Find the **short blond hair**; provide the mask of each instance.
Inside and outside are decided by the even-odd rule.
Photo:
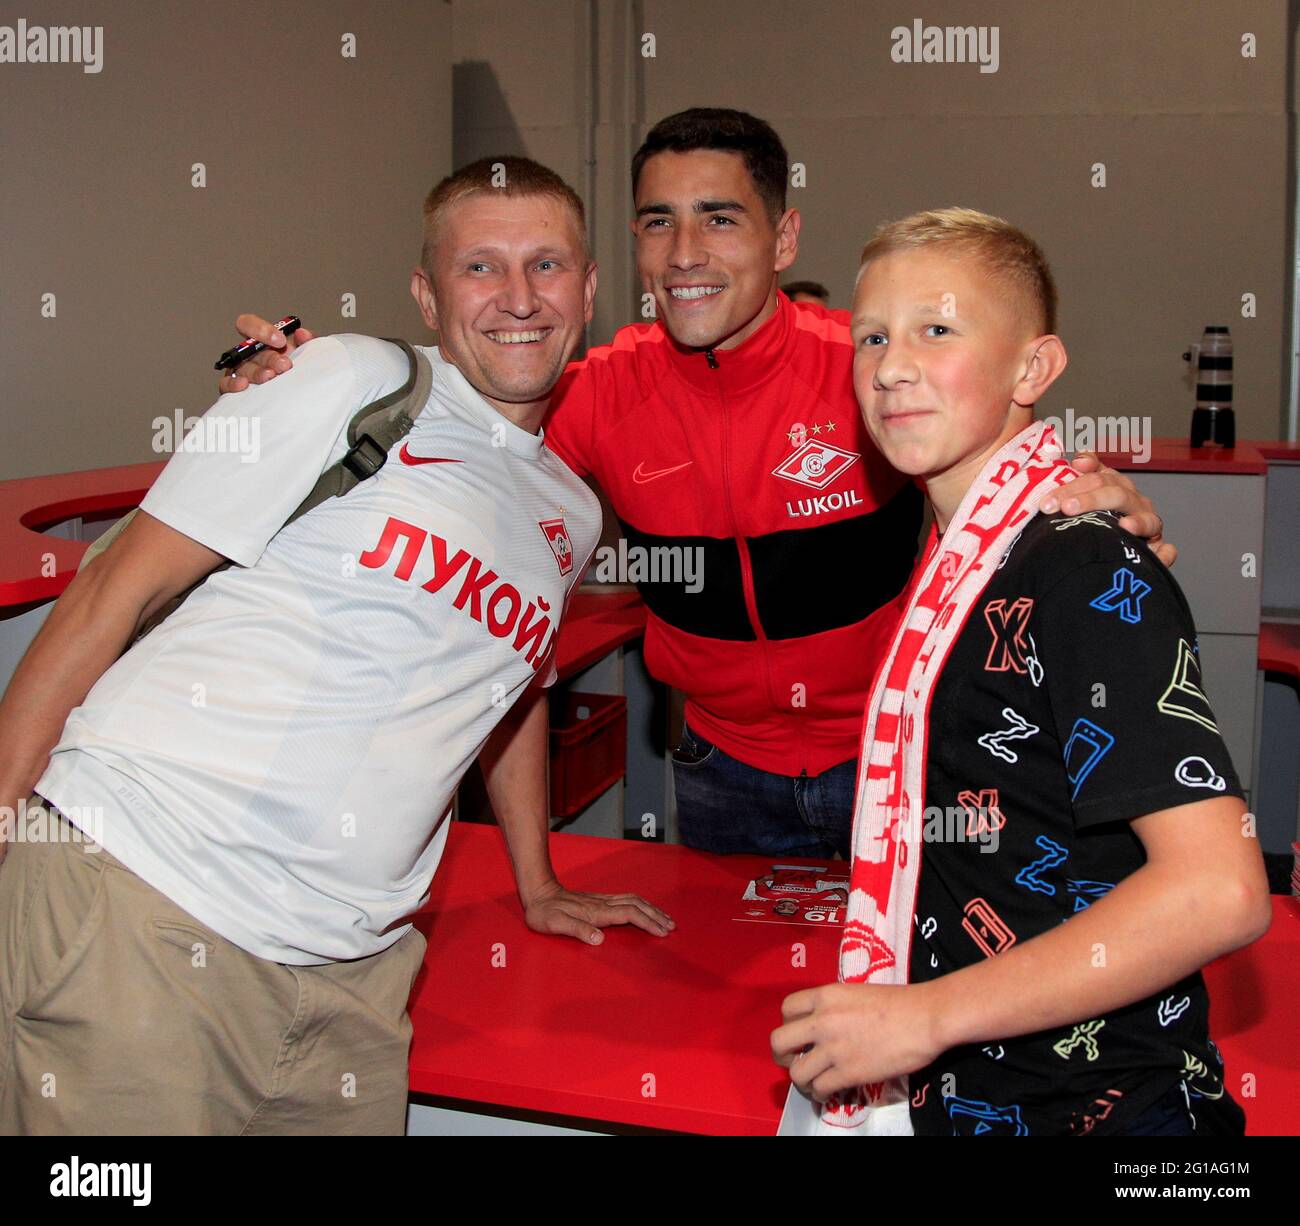
[[[1027,234],[1004,219],[974,210],[955,206],[943,209],[922,211],[879,226],[862,251],[858,276],[871,261],[899,251],[936,246],[950,247],[961,254],[974,255],[994,278],[1020,296],[1027,322],[1041,334],[1055,334],[1057,325],[1057,290],[1050,266],[1040,247]]]
[[[559,200],[573,211],[581,241],[584,261],[590,260],[584,206],[577,193],[554,171],[529,158],[514,156],[484,157],[463,167],[441,180],[428,194],[423,205],[423,241],[420,260],[421,266],[431,278],[433,273],[432,259],[438,225],[445,210],[468,197],[483,192],[496,192],[509,197],[544,196]]]

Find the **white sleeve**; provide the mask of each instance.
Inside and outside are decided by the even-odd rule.
[[[175,452],[141,504],[143,510],[178,531],[243,566],[252,566],[325,469],[347,453],[347,427],[358,408],[402,386],[410,371],[403,351],[379,339],[355,335],[316,337],[292,353],[293,369],[265,384],[221,396],[175,446]]]

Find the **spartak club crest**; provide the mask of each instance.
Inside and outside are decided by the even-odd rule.
[[[562,516],[550,520],[539,521],[539,525],[545,536],[556,559],[561,576],[566,576],[571,572],[573,561],[573,548]]]
[[[804,442],[772,471],[774,475],[819,491],[826,488],[859,459],[859,454],[828,444],[809,440]]]

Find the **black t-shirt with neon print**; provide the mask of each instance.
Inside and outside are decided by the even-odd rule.
[[[924,843],[910,969],[912,982],[934,979],[1038,936],[1088,906],[1145,863],[1141,844],[1128,823],[1146,814],[1216,796],[1243,795],[1201,683],[1195,627],[1184,596],[1165,567],[1109,513],[1036,516],[1013,544],[958,636],[932,699],[926,777],[926,818],[934,824]],[[955,1048],[911,1077],[913,1122],[917,1135],[1101,1135],[1118,1132],[1182,1080],[1198,1132],[1240,1132],[1243,1114],[1224,1089],[1222,1060],[1208,1033],[1208,996],[1198,972],[1137,1003],[1079,1023],[985,1045]]]

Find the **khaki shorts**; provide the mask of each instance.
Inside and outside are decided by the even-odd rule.
[[[425,951],[425,937],[413,928],[383,954],[318,967],[284,965],[258,958],[213,933],[102,849],[89,853],[84,841],[11,842],[0,868],[0,1134],[87,1135],[223,1134],[400,1135],[405,1131],[411,1025],[405,1008]],[[66,841],[74,828],[59,814],[50,828]]]

